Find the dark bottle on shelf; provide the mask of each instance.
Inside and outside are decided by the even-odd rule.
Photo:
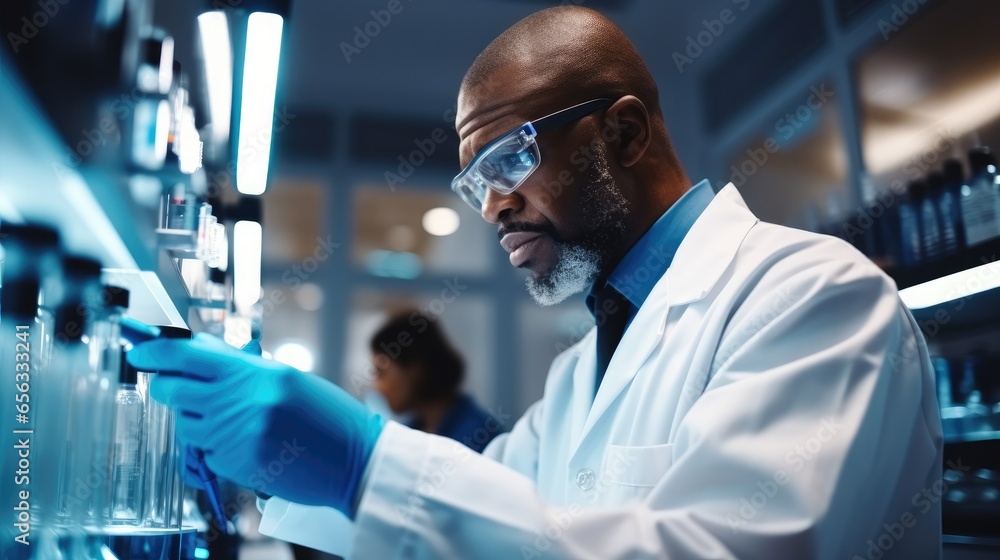
[[[964,223],[962,218],[961,191],[965,183],[965,176],[962,162],[957,159],[949,159],[944,162],[943,169],[944,180],[942,202],[942,212],[944,216],[944,208],[948,208],[950,215],[947,219],[953,223],[959,252],[967,247]]]
[[[973,246],[1000,237],[1000,192],[997,188],[996,180],[997,174],[997,159],[987,147],[977,147],[969,151],[970,177],[961,189],[961,207],[967,244]]]
[[[899,266],[903,262],[902,253],[903,244],[901,236],[900,217],[900,207],[902,203],[902,198],[892,199],[892,194],[888,191],[883,191],[872,206],[868,207],[868,213],[874,220],[875,245],[874,252],[874,257],[885,261],[888,266]],[[888,196],[891,202],[886,204],[880,202],[884,196]]]
[[[958,381],[957,390],[958,402],[967,404],[975,392],[978,392],[977,381],[977,372],[979,368],[980,358],[979,353],[973,353],[964,357],[962,364],[962,373]]]
[[[953,405],[952,390],[951,367],[948,358],[942,356],[932,357],[932,364],[935,372],[937,387],[937,394],[940,408],[946,408]]]
[[[923,244],[920,224],[919,197],[921,187],[916,183],[911,183],[908,187],[906,196],[902,199],[899,209],[899,221],[901,244],[901,260],[903,268],[910,268],[920,264],[923,260],[922,248]]]
[[[928,198],[932,203],[937,216],[940,228],[941,254],[945,256],[956,254],[960,249],[957,227],[958,206],[952,193],[945,188],[946,182],[944,174],[938,171],[933,171],[927,176],[928,192]]]
[[[917,209],[923,261],[931,261],[941,257],[944,253],[942,243],[941,225],[933,194],[929,192],[928,183],[924,181],[914,181],[911,185],[912,194]]]

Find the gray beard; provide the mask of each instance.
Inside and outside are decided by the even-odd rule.
[[[551,273],[547,275],[539,277],[532,275],[526,279],[527,291],[539,306],[550,306],[560,303],[573,295],[585,291],[599,275],[601,256],[597,251],[578,245],[560,242],[557,246],[557,262]]]
[[[585,223],[588,232],[578,240],[570,242],[556,242],[556,263],[551,272],[543,276],[530,275],[526,281],[527,293],[541,306],[549,306],[560,303],[573,295],[587,290],[601,274],[605,265],[606,255],[621,244],[630,210],[628,202],[618,188],[610,172],[606,151],[603,147],[596,151],[591,174],[585,185],[581,205],[588,214]]]

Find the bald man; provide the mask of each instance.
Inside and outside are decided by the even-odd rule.
[[[656,84],[634,46],[608,19],[589,9],[571,7],[543,10],[510,27],[477,58],[462,83],[457,118],[462,169],[451,187],[496,228],[512,265],[529,270],[528,291],[539,304],[550,305],[583,291],[597,327],[552,362],[542,399],[480,455],[450,440],[380,420],[330,383],[256,357],[243,356],[210,337],[147,343],[129,353],[139,369],[155,366],[189,374],[153,380],[152,396],[188,413],[177,427],[180,437],[206,450],[209,465],[220,474],[292,503],[321,506],[292,525],[303,525],[331,507],[354,520],[354,558],[525,558],[608,559],[939,558],[942,439],[932,373],[924,340],[889,279],[854,249],[836,239],[764,223],[754,218],[731,183],[715,194],[706,180],[692,186],[672,149],[661,112]],[[311,543],[341,539],[322,525]]]

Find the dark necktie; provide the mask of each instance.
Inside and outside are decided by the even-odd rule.
[[[600,385],[609,364],[626,328],[629,316],[630,305],[627,299],[608,283],[604,288],[595,294],[594,309],[595,319],[597,323],[597,362],[595,392]]]

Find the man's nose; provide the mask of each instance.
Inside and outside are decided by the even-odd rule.
[[[486,195],[482,205],[481,214],[484,220],[492,224],[498,224],[508,212],[518,212],[523,205],[523,199],[516,191],[505,195],[499,193],[492,189],[487,189]]]

